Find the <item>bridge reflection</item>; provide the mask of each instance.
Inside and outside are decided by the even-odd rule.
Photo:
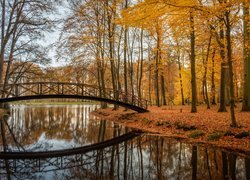
[[[120,143],[127,141],[136,137],[140,135],[141,133],[137,131],[132,131],[118,137],[95,144],[82,147],[63,150],[52,151],[48,152],[0,152],[0,174],[4,175],[8,172],[10,172],[16,176],[20,177],[33,175],[33,173],[44,172],[59,170],[69,169],[74,167],[83,166],[87,169],[91,169],[94,164],[100,161],[104,161],[110,159],[114,146],[119,147],[119,153],[122,153],[124,150],[124,143],[122,144]],[[105,154],[105,156],[102,155]]]

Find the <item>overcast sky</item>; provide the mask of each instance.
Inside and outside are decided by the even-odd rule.
[[[56,67],[61,66],[66,64],[68,63],[63,60],[57,60],[56,55],[56,48],[53,46],[59,39],[62,27],[63,27],[63,23],[59,23],[54,25],[56,26],[52,29],[55,31],[48,33],[44,33],[44,39],[42,39],[40,43],[44,46],[49,47],[48,54],[49,58],[52,60],[50,66]],[[68,6],[64,3],[63,5],[58,7],[56,12],[52,15],[51,16],[52,19],[61,20],[66,19],[69,14],[69,10],[65,7]]]

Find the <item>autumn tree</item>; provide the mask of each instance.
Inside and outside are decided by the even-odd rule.
[[[247,1],[246,0],[243,4],[243,28],[244,46],[243,54],[244,62],[244,79],[243,98],[243,102],[242,111],[250,111],[250,15],[249,11],[250,13],[249,7],[250,9],[250,3]]]

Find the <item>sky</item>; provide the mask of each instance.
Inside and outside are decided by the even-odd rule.
[[[48,66],[56,67],[65,65],[68,63],[64,61],[66,60],[60,59],[58,60],[56,56],[57,55],[55,46],[60,37],[61,30],[63,26],[63,22],[56,24],[54,28],[53,27],[53,32],[49,32],[44,33],[44,37],[40,42],[42,46],[48,47],[48,57],[52,60],[50,65]],[[67,18],[70,12],[69,11],[66,7],[68,6],[64,3],[64,4],[59,6],[54,14],[50,16],[53,19],[59,19],[59,20]]]

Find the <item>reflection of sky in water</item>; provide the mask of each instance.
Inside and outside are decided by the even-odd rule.
[[[76,146],[75,142],[72,140],[68,141],[64,140],[52,139],[47,139],[45,133],[43,133],[40,137],[37,142],[31,145],[29,145],[26,147],[24,148],[28,151],[47,151],[52,150],[65,149],[72,148]]]

